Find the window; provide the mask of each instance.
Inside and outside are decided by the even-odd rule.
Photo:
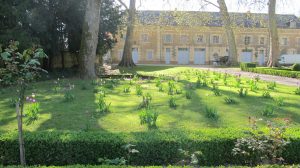
[[[204,36],[202,35],[198,35],[196,38],[196,43],[200,44],[198,43],[204,43]]]
[[[142,34],[141,37],[142,42],[148,42],[149,41],[149,37],[148,34]]]
[[[186,35],[181,35],[180,38],[180,43],[188,43],[188,36]]]
[[[251,37],[249,36],[245,36],[244,40],[244,44],[247,45],[249,45],[251,42]]]
[[[168,34],[166,35],[164,35],[164,42],[167,43],[172,43],[173,39],[172,35]]]
[[[215,44],[219,44],[220,42],[220,37],[218,35],[214,35],[212,38],[212,43]]]
[[[286,46],[287,44],[288,46],[288,38],[282,38],[281,44]]]
[[[153,51],[151,50],[147,50],[147,60],[152,60],[153,58]]]
[[[259,42],[260,45],[265,45],[265,37],[260,37]]]

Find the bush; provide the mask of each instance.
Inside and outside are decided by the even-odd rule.
[[[236,165],[240,163],[241,158],[232,154],[232,150],[237,139],[245,137],[245,130],[241,130],[233,128],[223,128],[221,129],[204,129],[191,132],[186,132],[182,130],[178,131],[165,132],[159,131],[135,132],[130,133],[92,132],[59,132],[55,131],[51,132],[25,132],[26,156],[28,165],[64,165],[87,164],[94,165],[98,164],[98,158],[107,158],[112,159],[125,156],[126,152],[122,146],[128,144],[135,144],[137,149],[140,153],[134,156],[130,157],[129,161],[130,165],[171,165],[177,163],[181,158],[178,149],[183,149],[191,151],[202,151],[204,158],[198,158],[201,165],[211,166],[226,165]],[[18,137],[16,132],[0,133],[0,165],[15,165],[19,163]],[[296,128],[288,131],[286,135],[290,136],[290,143],[285,147],[286,149],[283,154],[286,164],[300,164],[300,130]]]
[[[282,69],[277,69],[273,68],[275,69],[269,68],[249,68],[242,70],[244,71],[256,73],[272,75],[276,76],[280,76],[294,78],[300,78],[300,72],[288,70]]]
[[[300,64],[294,64],[292,67],[292,71],[300,71]]]
[[[216,109],[215,108],[211,108],[207,106],[205,108],[205,116],[209,119],[216,121],[220,120],[219,119],[219,115]]]
[[[240,67],[242,71],[243,71],[249,68],[256,68],[256,64],[254,63],[240,63]]]
[[[143,125],[147,125],[148,129],[156,129],[157,127],[156,122],[159,114],[156,111],[152,109],[143,109],[140,113],[139,115],[140,119],[140,124]]]

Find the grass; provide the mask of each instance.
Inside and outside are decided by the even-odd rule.
[[[157,127],[161,130],[196,130],[202,128],[216,128],[237,127],[242,128],[249,127],[248,122],[249,117],[265,118],[276,122],[279,119],[287,118],[291,119],[294,127],[300,126],[300,96],[293,93],[297,88],[281,85],[277,85],[275,89],[269,91],[274,99],[281,97],[284,101],[284,106],[280,107],[276,107],[274,116],[270,117],[266,117],[262,115],[262,111],[266,106],[276,104],[275,100],[262,98],[262,94],[269,83],[261,81],[257,82],[259,90],[255,91],[250,91],[248,81],[250,79],[242,78],[241,87],[248,88],[249,92],[247,96],[242,98],[238,95],[239,88],[235,87],[235,78],[232,76],[228,78],[228,86],[224,86],[222,78],[217,82],[222,96],[215,96],[212,90],[212,84],[208,83],[208,87],[195,88],[191,90],[192,94],[192,99],[187,100],[185,94],[178,94],[173,95],[176,101],[177,109],[169,108],[168,81],[166,80],[161,81],[165,91],[160,93],[155,80],[138,80],[137,82],[142,88],[144,94],[150,93],[152,97],[151,106],[154,107],[159,114],[157,121]],[[77,131],[84,130],[88,127],[88,131],[131,132],[148,131],[147,126],[140,125],[139,112],[139,106],[143,99],[135,93],[135,83],[131,83],[129,79],[122,80],[106,87],[100,85],[105,83],[111,83],[110,79],[94,81],[88,80],[84,81],[74,78],[60,80],[61,85],[59,91],[54,91],[55,84],[53,80],[38,82],[33,84],[27,94],[36,93],[37,99],[40,103],[40,113],[39,120],[29,126],[24,126],[24,130],[33,131],[56,130],[68,130]],[[184,67],[178,67],[141,66],[131,69],[121,69],[121,73],[137,73],[145,75],[166,75],[176,78],[176,88],[182,89],[183,93],[191,89],[186,86],[197,82],[196,69]],[[11,107],[10,102],[11,98],[15,95],[15,88],[6,88],[0,90],[0,131],[11,131],[17,129],[17,124],[14,108]],[[97,113],[99,93],[95,93],[95,90],[104,90],[107,102],[111,104],[109,113]],[[212,121],[206,117],[205,109],[208,105],[218,111],[219,118],[218,122]],[[65,93],[64,88],[69,87],[70,84],[76,86],[70,92],[74,97],[74,101],[66,102],[64,97]],[[227,105],[223,98],[230,97],[238,102],[234,105]],[[218,74],[209,71],[207,81],[213,80],[217,79]],[[124,86],[130,86],[134,90],[129,93],[124,93]],[[110,88],[114,85],[114,89]]]

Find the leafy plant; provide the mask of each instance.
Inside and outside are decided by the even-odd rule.
[[[131,91],[130,86],[124,86],[123,91],[125,93],[130,93]]]
[[[209,119],[213,120],[214,121],[218,121],[219,119],[219,115],[216,109],[214,108],[213,108],[206,106],[205,109],[205,116]]]
[[[168,94],[170,95],[174,95],[176,89],[174,81],[170,80],[168,83]]]
[[[67,90],[64,95],[64,101],[67,102],[71,102],[75,100],[75,95],[69,90]]]
[[[248,90],[245,88],[240,88],[238,91],[239,96],[242,97],[246,97],[248,94]]]
[[[138,96],[142,96],[143,95],[143,91],[141,85],[136,85],[136,93]]]
[[[189,90],[185,92],[185,95],[186,99],[192,99],[192,92],[193,91]]]
[[[169,99],[169,107],[175,109],[177,108],[177,105],[176,100],[172,95]]]
[[[107,103],[104,96],[105,95],[99,94],[98,99],[97,105],[98,107],[98,111],[101,113],[106,113],[110,112],[110,109],[111,103]]]
[[[15,98],[11,98],[9,101],[9,105],[11,108],[15,108],[16,107],[16,103],[19,101]]]
[[[268,99],[272,98],[271,95],[269,91],[264,91],[262,95],[263,98],[268,98]]]
[[[284,98],[283,97],[279,97],[274,99],[276,105],[280,107],[283,106],[284,106]]]
[[[164,92],[163,84],[162,86],[161,84],[158,88],[159,92]]]
[[[251,126],[252,130],[246,133],[250,136],[244,138],[240,138],[235,142],[235,146],[232,152],[234,155],[239,156],[244,163],[251,166],[255,166],[261,164],[282,164],[284,161],[283,154],[285,147],[289,142],[284,137],[288,124],[285,120],[285,124],[282,126],[277,126],[269,121],[267,124],[268,128],[267,132],[260,131],[257,125],[257,120],[250,118]]]
[[[40,109],[40,104],[37,102],[31,102],[28,106],[25,113],[26,120],[25,123],[27,125],[29,125],[33,123],[38,120],[38,116]]]
[[[275,89],[277,85],[276,82],[272,82],[272,83],[267,84],[267,88],[270,90],[274,90]]]
[[[218,87],[216,83],[213,83],[213,87],[212,91],[213,91],[215,96],[221,96],[221,92]]]
[[[262,115],[266,117],[271,117],[275,115],[275,107],[271,105],[267,105],[267,107],[266,105],[262,111]]]
[[[250,90],[253,91],[257,91],[258,89],[257,81],[253,80],[250,80],[250,84],[249,82],[250,86]]]
[[[241,75],[240,74],[236,76],[235,80],[236,82],[235,81],[235,86],[238,88],[240,88],[241,84]]]
[[[300,95],[300,85],[295,91],[296,96],[297,95]]]
[[[236,104],[237,103],[236,100],[230,97],[225,97],[224,100],[226,104]]]
[[[148,94],[143,95],[143,99],[140,105],[139,104],[139,109],[143,108],[150,109],[151,105],[152,97],[150,93],[146,93]]]
[[[159,115],[157,112],[152,109],[143,109],[140,113],[139,115],[140,119],[140,124],[143,125],[147,125],[148,129],[156,129],[157,127],[156,122]]]
[[[189,151],[181,149],[178,150],[182,159],[183,160],[180,160],[178,164],[182,165],[180,166],[191,165],[196,167],[200,164],[199,162],[199,158],[202,157],[203,157],[203,153],[201,151],[197,151],[190,153]]]

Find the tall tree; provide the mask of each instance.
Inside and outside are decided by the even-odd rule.
[[[80,53],[80,63],[79,61],[80,77],[83,79],[91,79],[96,77],[95,68],[95,64],[96,54],[98,42],[99,29],[100,19],[100,0],[88,0],[86,3],[86,8],[84,22],[83,21],[82,35]]]
[[[279,44],[279,40],[277,26],[276,7],[276,0],[269,0],[268,6],[269,20],[269,32],[270,40],[269,54],[268,67],[278,66],[278,62],[280,53]]]
[[[119,62],[119,66],[124,67],[131,67],[135,66],[135,63],[133,62],[132,55],[133,36],[133,34],[135,21],[136,7],[136,0],[130,0],[130,3],[129,10],[126,6],[122,0],[119,0],[120,3],[127,9],[128,13],[127,26],[127,30],[125,42],[123,55],[120,64]]]
[[[229,65],[233,65],[237,64],[237,50],[235,36],[232,26],[232,21],[229,14],[227,6],[225,2],[225,0],[217,0],[217,4],[210,0],[201,0],[203,6],[210,5],[211,5],[219,9],[221,14],[221,17],[225,31],[226,32],[229,51],[229,60],[227,64]]]

